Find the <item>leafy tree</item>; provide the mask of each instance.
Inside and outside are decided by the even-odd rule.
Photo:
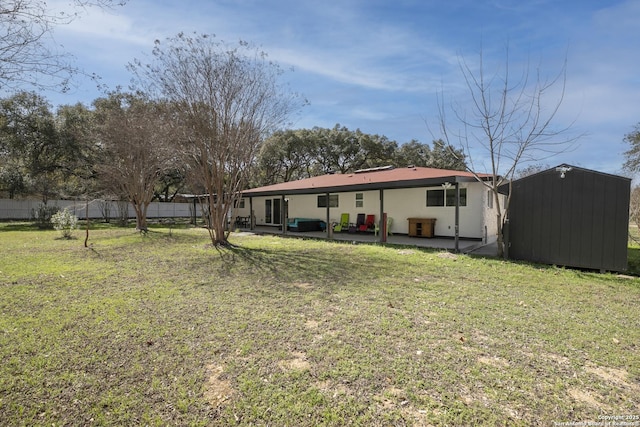
[[[264,142],[258,155],[257,168],[258,179],[255,185],[259,186],[307,178],[313,176],[313,169],[315,162],[314,154],[317,150],[317,141],[308,130],[301,129],[299,130],[291,130],[277,131]]]
[[[625,170],[634,174],[640,172],[640,123],[635,125],[635,129],[624,137],[624,141],[630,145],[630,149],[624,153],[626,160],[623,166]]]
[[[639,229],[640,227],[640,186],[636,186],[631,190],[630,199],[630,220],[634,222]]]
[[[54,116],[46,99],[32,92],[21,92],[9,98],[0,100],[0,157],[2,161],[0,168],[0,176],[3,180],[3,185],[12,197],[19,193],[39,193],[45,205],[49,198],[57,193],[57,186],[60,181],[60,170],[69,153],[65,149],[58,137]]]
[[[422,167],[427,167],[454,170],[466,170],[465,156],[462,150],[452,149],[445,144],[442,140],[433,141],[433,149],[428,144],[422,143],[416,140],[413,140],[400,146],[397,151],[394,164],[399,167],[403,167],[411,165]]]
[[[154,195],[154,190],[161,177],[175,166],[170,128],[171,124],[171,113],[165,104],[151,102],[140,95],[116,92],[105,98],[94,101],[95,108],[96,134],[102,153],[97,170],[102,182],[116,194],[126,197],[133,207],[136,214],[136,229],[143,231],[147,229],[146,211]]]
[[[356,130],[360,147],[362,151],[364,160],[360,167],[361,168],[371,168],[392,165],[395,154],[398,149],[398,144],[394,141],[390,140],[385,136],[366,134]]]
[[[0,60],[0,90],[19,87],[26,84],[39,88],[57,87],[67,90],[70,78],[78,71],[72,63],[71,56],[57,48],[52,36],[54,29],[58,26],[68,24],[79,16],[77,11],[90,6],[109,7],[116,5],[123,5],[126,1],[100,0],[74,0],[70,2],[71,7],[69,11],[55,10],[46,0],[3,0],[0,4]]]
[[[413,165],[419,167],[428,167],[431,161],[431,147],[427,144],[421,143],[417,140],[414,139],[399,146],[395,154],[394,165],[398,167],[405,167]]]
[[[405,167],[409,165],[459,170],[465,170],[465,156],[461,150],[452,150],[441,141],[434,141],[434,148],[414,140],[399,147],[397,143],[384,136],[363,133],[359,130],[353,131],[338,124],[334,128],[328,129],[317,127],[311,129],[287,130],[274,133],[264,144],[258,157],[257,169],[259,178],[254,185],[264,185],[300,179],[323,174],[329,171],[344,173],[352,172],[356,170],[390,165],[398,167]]]
[[[179,192],[183,189],[186,184],[186,169],[177,163],[169,170],[164,173],[160,178],[154,192],[154,198],[161,202],[171,202]]]
[[[65,149],[68,154],[66,161],[62,166],[62,172],[64,179],[61,189],[62,195],[66,197],[76,197],[81,196],[88,198],[98,192],[96,171],[95,167],[98,161],[98,147],[96,143],[94,128],[94,112],[80,102],[74,105],[65,105],[58,108],[55,119],[60,143]]]
[[[290,112],[298,106],[296,95],[286,91],[278,82],[281,71],[277,65],[267,60],[266,55],[245,42],[230,46],[208,35],[187,36],[181,33],[165,42],[156,41],[152,60],[148,65],[136,60],[130,67],[140,85],[145,91],[174,106],[181,143],[180,152],[207,192],[210,223],[209,232],[213,246],[227,245],[229,231],[226,224],[229,210],[239,200],[241,190],[245,188],[249,180],[248,174],[254,162],[263,140],[283,125]]]
[[[431,152],[431,159],[427,166],[429,167],[452,170],[460,170],[462,171],[467,169],[466,158],[463,150],[450,147],[442,140],[434,140]]]
[[[507,47],[504,68],[495,73],[488,73],[481,51],[478,66],[471,67],[464,59],[460,59],[460,68],[472,102],[458,104],[469,106],[465,109],[452,105],[449,111],[440,101],[440,126],[447,148],[461,150],[467,154],[467,169],[476,175],[477,179],[485,185],[492,194],[496,211],[497,239],[499,256],[504,256],[504,243],[503,228],[508,215],[510,195],[503,205],[499,190],[502,185],[512,181],[517,170],[523,163],[539,161],[569,150],[577,137],[563,137],[568,128],[554,128],[553,124],[564,97],[566,74],[566,67],[562,68],[559,74],[551,80],[542,79],[538,70],[532,74],[527,63],[519,77],[514,78],[511,72]],[[477,174],[486,160],[488,172],[493,179],[483,181]],[[556,98],[547,103],[547,97],[557,85],[560,89]],[[454,121],[447,121],[447,111],[453,112]]]

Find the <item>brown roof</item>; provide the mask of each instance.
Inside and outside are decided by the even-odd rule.
[[[407,188],[440,185],[446,182],[472,182],[476,180],[473,174],[469,172],[419,167],[373,170],[344,174],[330,174],[294,181],[282,183],[246,190],[242,194],[249,196],[283,195],[292,194],[308,194],[334,192],[361,191],[378,189]],[[491,175],[485,174],[478,174],[481,179],[490,179]]]

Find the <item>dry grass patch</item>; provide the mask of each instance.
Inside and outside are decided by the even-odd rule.
[[[587,365],[584,369],[585,371],[598,377],[606,381],[631,390],[632,390],[640,395],[640,386],[628,382],[628,377],[629,375],[627,371],[622,369],[609,368],[591,365]]]
[[[495,357],[482,356],[478,358],[478,362],[497,368],[505,368],[503,369],[509,368],[510,365],[508,361],[502,358],[494,356]]]
[[[609,412],[613,409],[607,405],[599,401],[603,398],[600,396],[596,397],[590,392],[583,390],[575,388],[568,389],[568,394],[575,400],[581,403],[585,404],[594,409],[600,411]]]
[[[311,369],[311,365],[307,358],[306,354],[303,352],[292,352],[289,359],[280,361],[278,364],[280,368],[284,371],[305,371]]]
[[[225,404],[232,397],[234,393],[231,383],[228,379],[224,378],[224,370],[222,366],[213,364],[207,365],[207,371],[208,379],[205,386],[204,398],[215,408],[218,408]]]

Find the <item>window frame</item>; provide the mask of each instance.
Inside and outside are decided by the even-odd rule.
[[[455,188],[449,188],[445,190],[444,188],[434,188],[426,190],[426,207],[455,207]],[[467,188],[459,188],[460,194],[460,202],[459,207],[467,207]]]
[[[337,194],[330,194],[329,197],[329,207],[331,208],[335,208],[339,207],[339,195]],[[327,206],[327,195],[325,194],[319,194],[317,197],[317,207],[320,208],[326,208]]]

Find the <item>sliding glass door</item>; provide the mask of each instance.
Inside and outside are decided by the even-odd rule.
[[[281,225],[281,198],[275,198],[273,199],[265,199],[265,224]]]

